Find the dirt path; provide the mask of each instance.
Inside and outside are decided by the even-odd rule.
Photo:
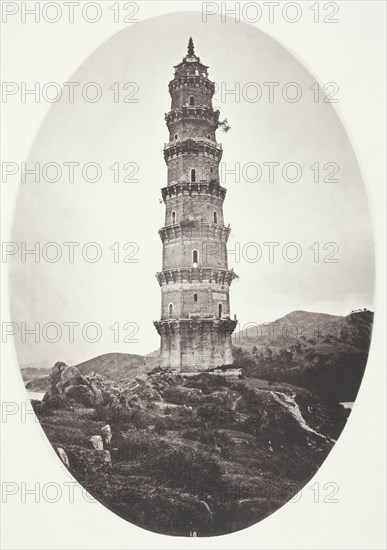
[[[279,391],[278,387],[281,384],[277,384],[277,388],[273,388],[273,384],[265,380],[257,379],[247,379],[243,381],[246,386],[258,392],[264,392],[268,393],[279,403],[288,410],[291,415],[296,419],[299,424],[304,430],[314,434],[330,443],[335,443],[335,440],[318,432],[308,425],[308,424],[304,418],[298,404],[295,400],[296,394],[290,388],[287,388],[290,394]]]
[[[274,391],[270,391],[270,393],[275,400],[287,409],[292,416],[297,420],[299,424],[304,430],[314,434],[322,438],[331,443],[336,441],[318,432],[309,426],[304,418],[300,409],[298,405],[295,400],[295,394],[289,395],[282,392]]]

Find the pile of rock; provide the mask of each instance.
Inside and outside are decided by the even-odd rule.
[[[62,406],[71,403],[76,403],[88,407],[94,407],[103,403],[103,396],[101,391],[96,384],[90,383],[85,379],[76,367],[66,365],[64,362],[56,362],[49,377],[49,387],[43,398],[43,404]]]

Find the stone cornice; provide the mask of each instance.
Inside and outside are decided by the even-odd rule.
[[[218,161],[221,160],[223,151],[222,150],[222,146],[216,142],[208,139],[187,139],[185,140],[173,141],[164,145],[164,158],[167,164],[171,158],[188,153],[209,155]]]
[[[160,286],[167,285],[170,283],[197,282],[201,282],[205,281],[209,283],[214,282],[214,283],[230,285],[233,280],[239,276],[232,270],[207,267],[200,267],[196,268],[192,267],[178,267],[180,268],[167,269],[155,274]]]
[[[180,108],[172,110],[165,114],[165,120],[169,129],[170,124],[183,119],[198,119],[206,120],[212,124],[217,129],[220,112],[218,110],[214,111],[213,109],[203,105],[197,105],[193,106],[183,106]]]
[[[164,334],[179,333],[187,331],[199,330],[202,331],[207,331],[232,333],[237,325],[238,321],[234,319],[227,318],[223,319],[215,318],[203,318],[181,319],[169,319],[157,321],[154,321],[154,325],[160,335]]]
[[[197,195],[210,195],[219,197],[224,201],[227,190],[219,185],[219,183],[215,181],[210,182],[204,181],[199,182],[183,182],[175,183],[161,189],[162,195],[164,202],[170,198],[180,195],[186,196]]]
[[[189,88],[200,88],[206,91],[210,91],[213,95],[215,91],[215,84],[203,75],[189,74],[176,74],[173,80],[169,81],[169,92],[186,87]]]
[[[231,229],[231,228],[223,225],[205,222],[198,220],[187,220],[171,225],[165,226],[159,230],[160,237],[163,243],[183,238],[197,238],[212,239],[227,243]]]

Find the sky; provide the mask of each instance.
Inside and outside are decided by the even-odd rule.
[[[213,102],[232,128],[228,133],[217,132],[217,140],[223,144],[222,173],[237,169],[239,181],[229,172],[221,181],[228,191],[224,205],[225,223],[230,223],[229,264],[240,277],[231,287],[231,312],[237,314],[241,330],[246,323],[263,323],[299,309],[345,315],[355,308],[373,308],[374,265],[374,242],[366,192],[351,144],[332,104],[324,101],[322,90],[316,103],[316,78],[285,48],[270,37],[245,23],[228,27],[215,18],[203,24],[198,13],[163,16],[143,21],[114,35],[87,58],[68,79],[83,89],[88,82],[97,82],[103,94],[97,103],[86,102],[78,92],[70,103],[65,96],[52,106],[36,137],[27,165],[55,163],[62,168],[62,176],[57,183],[29,178],[20,187],[11,237],[20,249],[11,259],[11,314],[19,329],[15,339],[20,364],[60,360],[73,364],[107,352],[148,353],[158,348],[159,338],[152,322],[160,317],[160,290],[154,274],[161,269],[161,242],[157,232],[163,224],[164,205],[160,201],[160,189],[166,185],[167,171],[161,150],[169,137],[163,116],[170,108],[168,85],[173,76],[173,67],[183,59],[190,34],[194,40],[196,53],[209,68],[209,76],[219,87]],[[102,177],[97,182],[86,181],[80,169],[89,163],[99,163]],[[20,250],[33,248],[39,242],[41,253],[38,263],[30,253],[23,259]],[[73,181],[69,181],[67,163],[78,163]],[[24,332],[38,325],[38,337]],[[269,97],[270,82],[275,82],[273,102]],[[291,99],[302,90],[299,101],[286,101],[282,94]],[[69,261],[70,244],[74,242],[74,261]],[[277,163],[271,182],[269,163]],[[59,250],[62,256],[57,262],[49,261]],[[96,250],[102,255],[99,261],[92,262]],[[292,163],[302,170],[298,178]],[[119,166],[119,183],[113,180]],[[86,177],[93,178],[93,167]],[[254,101],[260,89],[261,99]]]

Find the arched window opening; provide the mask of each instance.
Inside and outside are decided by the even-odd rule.
[[[213,214],[214,221],[214,225],[215,224],[219,223],[217,221],[217,214],[215,211]]]
[[[178,134],[175,134],[174,137],[175,140],[179,139],[178,138]]]
[[[173,225],[174,224],[176,223],[176,213],[174,210],[171,215],[171,219]]]
[[[218,314],[219,318],[222,318],[222,306],[221,302],[218,306]]]
[[[170,303],[168,307],[168,314],[171,319],[173,316],[173,309],[174,307],[172,303]]]
[[[198,300],[198,296],[195,292],[194,297],[194,302],[197,302]]]
[[[208,139],[211,139],[211,137],[209,133],[207,136]]]
[[[191,182],[196,182],[196,173],[195,169],[192,169],[191,172]]]
[[[196,268],[198,267],[198,251],[193,249],[192,256],[193,267]]]
[[[189,101],[189,103],[192,107],[195,103],[195,99],[194,96],[190,96]]]

